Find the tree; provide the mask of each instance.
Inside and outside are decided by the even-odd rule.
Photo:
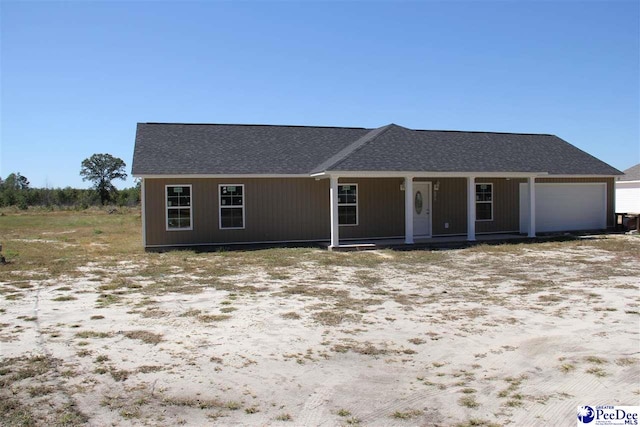
[[[0,178],[0,206],[9,206],[16,205],[25,210],[28,206],[29,180],[18,172],[18,173],[10,173],[3,182]]]
[[[123,160],[115,157],[109,154],[95,154],[88,158],[82,161],[80,174],[84,181],[93,181],[95,190],[99,193],[101,202],[104,206],[111,198],[111,193],[116,190],[111,181],[117,179],[125,180],[127,177],[125,170],[126,165]]]
[[[27,178],[23,176],[18,172],[16,173],[12,173],[8,175],[3,184],[4,187],[16,190],[27,190],[30,184]]]

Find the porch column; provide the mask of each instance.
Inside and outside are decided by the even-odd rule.
[[[413,234],[414,236],[413,227],[413,177],[404,177],[405,197],[405,244],[414,244]]]
[[[475,183],[475,177],[467,177],[467,240],[470,241],[476,241],[475,234],[476,210],[475,196],[476,198]]]
[[[338,177],[334,176],[330,176],[330,212],[331,234],[331,242],[329,248],[339,247],[339,225],[338,202]]]
[[[528,237],[536,237],[536,207],[535,209],[536,204],[535,189],[535,177],[529,177],[528,180],[529,205],[529,230]]]

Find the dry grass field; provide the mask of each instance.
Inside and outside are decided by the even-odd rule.
[[[0,424],[5,425],[354,425],[393,426],[575,425],[577,405],[640,405],[640,237],[617,235],[513,245],[486,246],[444,251],[374,251],[358,253],[335,253],[309,248],[203,253],[184,251],[145,254],[140,245],[140,215],[138,211],[28,212],[4,211],[0,217],[0,240],[9,264],[0,266]]]

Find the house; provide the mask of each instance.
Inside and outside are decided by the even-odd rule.
[[[640,221],[637,220],[640,215],[640,164],[638,164],[624,171],[624,175],[618,178],[615,184],[615,207],[616,213],[623,217],[627,228],[640,230]]]
[[[411,244],[420,239],[442,236],[463,236],[471,242],[484,233],[521,233],[532,237],[539,233],[584,230],[603,230],[614,226],[614,180],[621,172],[553,135],[479,132],[413,130],[393,124],[374,129],[337,127],[160,123],[138,123],[131,174],[142,179],[143,239],[145,248],[260,243],[327,241],[332,249],[352,240],[395,238]]]

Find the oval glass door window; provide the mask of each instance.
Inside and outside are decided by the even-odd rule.
[[[423,206],[423,200],[422,195],[420,191],[417,191],[415,195],[414,206],[415,206],[415,210],[418,215],[421,214]]]

